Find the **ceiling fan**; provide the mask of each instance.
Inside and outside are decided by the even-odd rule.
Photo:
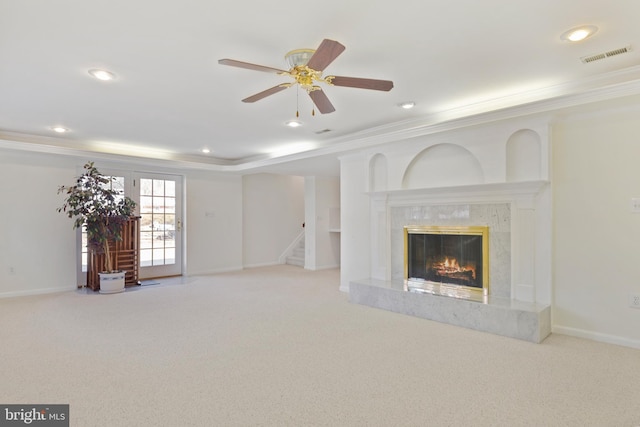
[[[336,41],[324,39],[316,50],[308,49],[299,49],[286,53],[285,58],[291,67],[289,70],[285,70],[229,59],[219,59],[219,64],[272,73],[293,78],[294,82],[284,83],[243,99],[242,102],[252,103],[279,92],[297,84],[307,91],[314,104],[323,115],[336,111],[323,89],[315,83],[324,83],[329,85],[385,91],[393,89],[393,81],[350,77],[336,76],[321,77],[323,70],[330,64],[345,50],[345,46]]]

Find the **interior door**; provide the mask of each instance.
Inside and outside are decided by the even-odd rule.
[[[182,203],[182,177],[175,175],[144,173],[136,173],[134,177],[134,189],[137,199],[140,217],[140,279],[182,275],[182,244],[183,240]]]

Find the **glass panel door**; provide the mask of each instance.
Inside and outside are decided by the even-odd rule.
[[[182,274],[182,180],[180,176],[138,173],[135,180],[138,196],[138,210],[141,217],[140,224],[140,279],[178,275]]]

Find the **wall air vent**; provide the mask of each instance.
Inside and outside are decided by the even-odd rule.
[[[589,63],[600,60],[619,55],[631,51],[631,46],[628,46],[593,55],[582,57],[580,58],[583,63]]]

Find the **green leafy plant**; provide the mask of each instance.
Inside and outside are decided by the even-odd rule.
[[[64,213],[70,218],[75,219],[73,225],[74,229],[85,226],[88,240],[88,249],[93,252],[105,254],[104,272],[114,272],[109,246],[111,241],[121,240],[121,234],[123,226],[134,213],[136,203],[128,197],[122,197],[117,191],[112,189],[110,185],[114,178],[101,174],[91,161],[84,165],[85,172],[76,179],[75,185],[69,186],[59,186],[58,194],[62,193],[66,194],[64,204],[56,211]]]

